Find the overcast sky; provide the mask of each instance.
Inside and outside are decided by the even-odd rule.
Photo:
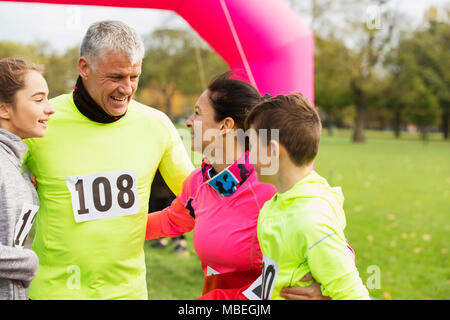
[[[88,27],[94,22],[107,19],[123,21],[135,29],[142,35],[149,33],[155,28],[164,26],[173,27],[189,27],[185,21],[173,12],[165,10],[102,7],[88,6],[74,6],[47,4],[9,2],[0,2],[0,41],[8,40],[26,43],[31,43],[37,40],[46,40],[56,49],[64,50],[80,43]]]
[[[170,11],[149,9],[114,8],[87,6],[72,6],[30,3],[8,2],[0,1],[0,41],[7,40],[24,43],[31,43],[37,40],[49,41],[52,47],[62,52],[69,47],[72,47],[80,43],[83,36],[89,25],[95,21],[107,19],[120,20],[135,28],[142,35],[147,34],[157,27],[190,27],[183,19]],[[430,5],[438,5],[449,4],[450,0],[397,0],[396,4],[401,11],[411,16],[412,20],[420,22],[425,11]],[[301,14],[305,22],[309,23],[308,13]],[[338,0],[344,2],[347,0]]]

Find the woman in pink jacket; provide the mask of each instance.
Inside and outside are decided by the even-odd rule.
[[[195,106],[193,115],[187,120],[186,125],[191,129],[192,143],[192,150],[201,152],[204,157],[201,167],[194,170],[184,182],[182,193],[165,209],[148,215],[146,238],[148,240],[167,236],[174,237],[193,230],[193,244],[205,275],[205,281],[202,298],[211,299],[224,297],[215,293],[214,289],[233,289],[249,285],[260,276],[262,267],[262,256],[257,237],[256,229],[259,212],[265,202],[273,197],[277,190],[271,185],[258,182],[256,173],[249,161],[246,143],[236,138],[236,130],[243,128],[244,120],[251,109],[263,99],[255,88],[246,82],[230,79],[228,72],[214,80],[199,98]],[[320,295],[320,288],[314,291]]]

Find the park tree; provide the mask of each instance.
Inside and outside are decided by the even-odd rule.
[[[385,61],[385,65],[390,74],[390,84],[386,92],[388,103],[395,114],[395,119],[400,122],[399,118],[406,116],[413,122],[418,125],[422,133],[422,138],[426,139],[429,126],[435,125],[438,121],[437,117],[441,114],[441,125],[445,140],[448,139],[450,104],[450,77],[448,71],[450,67],[450,52],[447,47],[450,42],[450,25],[446,22],[438,21],[436,17],[436,8],[432,7],[426,12],[424,24],[412,32],[403,33],[396,48],[390,52]]]
[[[340,119],[340,113],[343,108],[352,104],[353,100],[353,95],[350,89],[350,78],[352,66],[352,52],[346,46],[342,40],[335,38],[325,38],[315,35],[315,85],[315,105],[325,112],[325,124],[328,128],[329,134],[332,134],[332,128]]]
[[[77,62],[79,54],[79,47],[70,48],[61,54],[52,49],[48,43],[40,41],[32,44],[24,44],[7,41],[0,42],[0,58],[9,57],[15,57],[24,58],[44,66],[44,74],[50,91],[49,96],[50,98],[70,91],[74,86],[78,72],[77,71]]]
[[[38,45],[30,45],[8,41],[0,41],[0,58],[11,57],[17,57],[32,60],[37,63],[41,63],[43,61],[35,61],[43,59],[42,53],[38,49]]]
[[[374,1],[366,0],[341,2],[324,0],[311,0],[309,6],[312,17],[311,19],[314,32],[327,40],[341,39],[352,60],[345,76],[349,81],[343,81],[341,86],[349,86],[345,89],[341,87],[340,92],[348,92],[345,97],[351,99],[355,108],[354,131],[352,139],[355,142],[365,142],[365,131],[368,109],[372,106],[379,104],[377,100],[378,88],[383,80],[382,62],[385,54],[390,50],[400,22],[404,19],[389,5],[391,1],[387,0],[380,0]],[[305,11],[304,6],[300,5],[300,1],[290,0],[293,6],[298,12]],[[322,77],[320,69],[314,75],[320,79],[316,83],[316,89],[321,81],[326,81],[326,76]],[[334,67],[343,68],[340,61],[334,60]],[[316,58],[315,69],[321,68],[320,61]],[[316,99],[320,99],[316,90]],[[334,84],[334,86],[340,86],[341,84]],[[316,42],[316,46],[321,42]],[[346,60],[341,61],[346,64]]]
[[[341,7],[347,4],[330,0],[311,0],[307,1],[293,0],[288,0],[288,4],[297,12],[301,15],[310,26],[314,33],[314,72],[315,104],[320,110],[323,123],[328,129],[328,133],[332,135],[332,131],[333,126],[347,122],[347,118],[352,117],[352,115],[348,113],[353,105],[354,96],[350,88],[350,76],[352,75],[353,61],[353,53],[349,48],[345,40],[345,29],[342,24],[335,24],[336,20],[343,21],[343,14],[346,10]]]
[[[410,84],[411,88],[411,93],[409,96],[408,107],[406,110],[408,116],[413,123],[417,125],[420,130],[422,139],[424,140],[428,140],[429,127],[436,124],[439,116],[438,100],[429,87],[428,88],[420,77],[416,76],[412,80]]]
[[[422,39],[421,46],[417,56],[418,63],[425,66],[421,73],[424,82],[431,92],[436,98],[440,109],[441,119],[441,126],[443,133],[445,139],[449,139],[450,103],[450,52],[449,48],[450,38],[450,10],[449,7],[440,11],[443,13],[443,19],[440,21],[437,16],[430,15],[426,16],[426,23],[429,27],[424,30],[418,30],[414,38]],[[433,6],[429,9],[433,11]]]
[[[177,90],[186,95],[199,94],[206,88],[206,81],[219,74],[227,70],[227,66],[219,56],[213,51],[195,34],[191,30],[183,29],[163,29],[155,29],[152,33],[144,37],[144,43],[146,47],[146,56],[143,61],[142,72],[140,83],[141,90],[147,87],[157,88],[163,95],[165,102],[166,112],[169,117],[173,117],[172,110],[171,100]]]
[[[382,78],[380,69],[385,53],[390,50],[394,36],[395,29],[398,22],[398,15],[387,7],[389,1],[383,0],[379,0],[372,3],[372,7],[368,7],[368,1],[360,1],[365,5],[361,8],[372,8],[373,13],[361,15],[364,19],[357,18],[349,21],[353,33],[357,42],[353,48],[355,54],[354,67],[350,82],[350,88],[354,94],[356,111],[354,132],[352,138],[353,142],[365,142],[365,132],[367,111],[370,106],[370,96],[374,97],[370,90],[378,87]]]
[[[394,137],[398,139],[401,137],[401,132],[402,128],[406,122],[405,111],[408,106],[408,101],[409,89],[407,84],[410,82],[410,79],[405,79],[405,74],[390,74],[386,76],[380,88],[380,100],[379,98],[380,107],[385,109],[392,113],[392,126],[394,133]]]
[[[79,46],[75,46],[75,47],[67,49],[64,53],[60,54],[53,52],[49,53],[45,58],[45,72],[44,74],[49,87],[49,97],[53,97],[70,92],[74,88],[78,75],[77,63],[79,56]]]

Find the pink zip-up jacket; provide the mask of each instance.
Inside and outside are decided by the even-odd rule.
[[[202,167],[194,170],[184,182],[182,193],[176,197],[170,206],[159,212],[149,213],[148,218],[146,236],[147,240],[167,236],[174,237],[193,230],[193,242],[194,248],[200,260],[205,277],[215,273],[222,274],[256,269],[261,270],[262,256],[257,237],[256,229],[259,212],[265,202],[273,197],[277,190],[272,185],[260,183],[252,166],[248,161],[248,151],[239,160],[216,175],[211,165],[203,162]]]

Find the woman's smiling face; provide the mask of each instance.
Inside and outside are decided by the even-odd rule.
[[[14,99],[14,105],[8,105],[7,107],[9,115],[7,130],[23,139],[34,137],[42,137],[45,135],[47,126],[46,122],[49,120],[50,115],[54,113],[55,111],[48,100],[48,95],[49,91],[47,83],[42,74],[33,70],[27,73],[24,77],[24,87],[16,92]]]
[[[194,112],[189,118],[186,122],[186,126],[190,128],[191,134],[191,143],[192,141],[191,149],[194,151],[201,152],[202,153],[209,144],[214,143],[214,139],[216,131],[214,132],[211,130],[219,130],[220,126],[220,122],[215,122],[215,112],[209,98],[209,91],[205,90],[198,99],[196,103],[194,108]]]

